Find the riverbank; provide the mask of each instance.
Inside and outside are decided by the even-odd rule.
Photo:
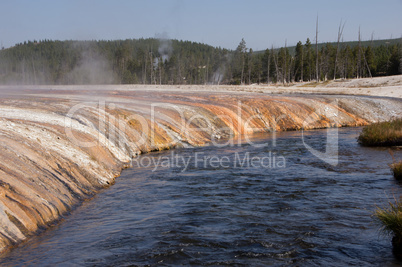
[[[181,146],[185,147],[198,146],[236,136],[265,132],[366,125],[373,122],[389,120],[396,117],[402,117],[402,99],[356,96],[306,95],[292,96],[287,88],[267,88],[270,92],[247,89],[253,87],[197,86],[109,86],[62,86],[4,87],[0,88],[0,148],[0,250],[3,251],[42,231],[71,211],[74,207],[100,190],[112,184],[123,168],[130,166],[130,161],[139,154]]]
[[[333,261],[339,265],[390,266],[399,264],[393,258],[390,239],[379,238],[378,226],[374,224],[371,216],[375,206],[387,203],[390,191],[396,195],[402,193],[402,189],[392,177],[387,164],[390,160],[387,150],[368,149],[356,143],[361,127],[339,129],[283,132],[276,133],[276,141],[274,146],[272,135],[255,135],[254,144],[220,148],[209,146],[158,152],[142,155],[133,161],[133,168],[124,170],[114,185],[77,207],[68,218],[40,235],[30,239],[0,258],[0,265],[9,266],[33,265],[48,266],[70,265],[79,266],[93,265],[102,266],[140,266],[149,265],[192,266],[211,265],[262,266],[283,265],[324,266]],[[335,166],[325,164],[308,151],[302,141],[321,150],[328,131],[339,135],[339,164]],[[257,160],[275,156],[276,163],[269,167],[267,159],[261,165]],[[278,159],[285,157],[286,168]],[[168,159],[171,163],[160,165],[159,161],[164,162]],[[176,156],[182,160],[176,161]]]

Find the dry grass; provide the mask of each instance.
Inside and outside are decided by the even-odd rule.
[[[375,123],[364,128],[358,139],[359,143],[364,146],[397,146],[402,145],[402,118],[399,118],[392,121],[388,122]]]
[[[400,247],[402,240],[402,203],[401,199],[394,198],[394,202],[388,201],[389,206],[383,208],[377,207],[373,215],[375,221],[379,224],[381,233],[387,236],[393,236],[393,240],[392,240],[394,247]]]
[[[391,168],[393,172],[394,177],[399,180],[402,180],[402,161],[399,162],[395,163],[394,162],[391,166]]]
[[[391,157],[392,157],[393,162],[394,163],[389,165],[394,175],[394,176],[397,180],[401,180],[402,178],[402,161],[397,161],[394,155],[394,153],[390,148],[388,151]]]

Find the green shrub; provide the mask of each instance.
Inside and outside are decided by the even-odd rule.
[[[389,207],[385,208],[381,208],[377,207],[377,208],[373,215],[376,222],[380,225],[380,229],[383,234],[393,236],[392,241],[393,249],[393,253],[398,259],[402,259],[402,203],[401,199],[394,199],[394,203],[389,200]]]
[[[375,220],[380,224],[381,228],[381,232],[386,235],[392,235],[401,239],[402,242],[402,203],[401,199],[394,199],[394,203],[389,200],[389,207],[383,208],[377,207],[376,212],[375,210],[374,216]]]
[[[359,137],[358,140],[359,143],[364,146],[397,146],[402,145],[402,118],[398,118],[388,122],[375,123],[365,127]]]
[[[399,180],[402,179],[402,161],[399,161],[401,162],[391,164],[391,168],[393,172],[395,178]]]

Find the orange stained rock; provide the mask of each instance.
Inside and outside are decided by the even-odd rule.
[[[20,242],[56,221],[85,199],[112,184],[123,168],[129,165],[131,159],[141,153],[172,148],[178,146],[198,146],[220,138],[264,132],[348,126],[357,126],[401,116],[402,107],[401,100],[395,99],[336,96],[274,96],[255,93],[193,92],[138,90],[97,90],[92,86],[90,91],[85,89],[27,89],[10,94],[0,100],[0,251]]]

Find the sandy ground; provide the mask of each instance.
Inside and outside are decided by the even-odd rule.
[[[316,83],[317,82],[308,82],[292,84],[287,86],[279,85],[259,85],[237,86],[227,87],[229,86],[221,86],[221,89],[233,91],[240,91],[277,94],[314,94],[337,95],[358,95],[377,96],[402,98],[402,75],[396,76],[344,80],[339,80]]]
[[[230,92],[238,94],[250,93],[267,94],[310,94],[333,95],[359,95],[387,97],[402,98],[402,75],[395,76],[342,80],[328,81],[319,83],[313,82],[305,82],[286,85],[280,84],[258,84],[234,86],[228,85],[133,85],[88,85],[82,86],[78,85],[51,85],[19,86],[20,89],[34,89],[57,90],[76,90],[78,86],[81,91],[101,90],[120,91],[152,91],[175,92],[199,92],[201,91],[219,93]],[[13,86],[0,86],[0,96],[6,94],[12,94],[17,87]]]

